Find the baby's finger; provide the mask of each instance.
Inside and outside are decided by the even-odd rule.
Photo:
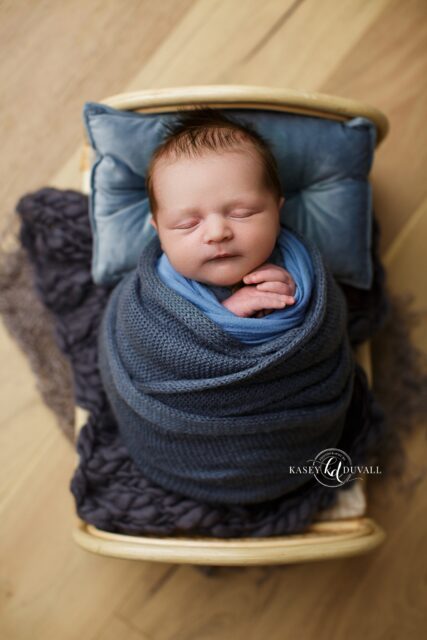
[[[281,267],[282,275],[281,273],[282,277],[281,280],[287,283],[295,290],[295,282],[293,277],[286,269],[282,268]]]
[[[272,293],[260,293],[260,295],[256,297],[255,302],[257,309],[262,309],[267,308],[276,309],[285,308],[287,305],[287,296],[284,296]]]
[[[275,293],[287,296],[288,300],[288,304],[293,304],[295,301],[293,294],[294,292],[293,288],[288,284],[282,282],[272,281],[268,281],[256,285],[257,290]]]
[[[267,281],[279,281],[290,284],[293,282],[288,273],[281,268],[275,265],[270,265],[267,267],[261,268],[244,276],[243,281],[247,284],[255,284]]]

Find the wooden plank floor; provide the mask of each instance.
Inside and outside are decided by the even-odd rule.
[[[79,188],[78,165],[82,105],[122,91],[193,84],[246,84],[303,89],[363,100],[382,109],[390,119],[391,133],[377,153],[373,175],[376,211],[382,226],[382,250],[386,258],[391,289],[398,293],[412,292],[417,309],[426,311],[427,169],[427,3],[423,0],[235,0],[62,0],[20,0],[0,3],[1,167],[1,224],[8,224],[19,196],[44,185]],[[0,637],[5,640],[110,640],[196,640],[314,638],[408,639],[421,637],[427,628],[426,588],[427,483],[425,479],[412,497],[378,481],[370,486],[370,513],[388,532],[386,543],[371,555],[322,563],[265,568],[223,569],[210,579],[191,567],[126,561],[94,556],[73,545],[74,505],[68,487],[75,460],[73,450],[58,431],[54,417],[40,400],[28,363],[0,323],[0,472],[1,476]],[[408,456],[417,466],[425,464],[427,444],[419,431],[408,444]],[[414,341],[427,352],[426,325],[413,329]]]

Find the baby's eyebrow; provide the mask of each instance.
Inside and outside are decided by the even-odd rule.
[[[239,205],[244,206],[251,206],[251,202],[246,195],[246,199],[245,197],[240,197],[232,199],[226,203],[227,207]]]
[[[190,207],[192,208],[185,208],[179,209],[176,211],[177,215],[193,215],[199,213],[199,212],[198,208],[194,207]]]
[[[234,206],[243,206],[250,207],[253,203],[242,197],[234,198],[230,200],[225,202],[223,206],[227,209]],[[200,209],[196,208],[183,209],[178,211],[178,214],[189,215],[198,214]]]

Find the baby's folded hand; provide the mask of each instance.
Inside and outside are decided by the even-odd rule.
[[[259,312],[265,312],[261,315],[266,315],[266,310],[281,309],[287,306],[287,299],[289,296],[279,294],[275,292],[269,292],[261,291],[255,286],[244,286],[238,290],[228,298],[222,302],[223,306],[236,315],[242,317],[249,317],[255,315],[260,318]]]
[[[285,296],[287,304],[294,304],[295,300],[294,297],[296,289],[295,283],[290,273],[285,269],[277,265],[270,263],[266,263],[243,277],[243,282],[248,285],[256,285],[257,290],[261,291],[274,293]]]

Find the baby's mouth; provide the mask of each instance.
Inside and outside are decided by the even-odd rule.
[[[218,253],[217,255],[207,261],[214,261],[228,259],[237,257],[237,255],[224,252],[222,253]]]

